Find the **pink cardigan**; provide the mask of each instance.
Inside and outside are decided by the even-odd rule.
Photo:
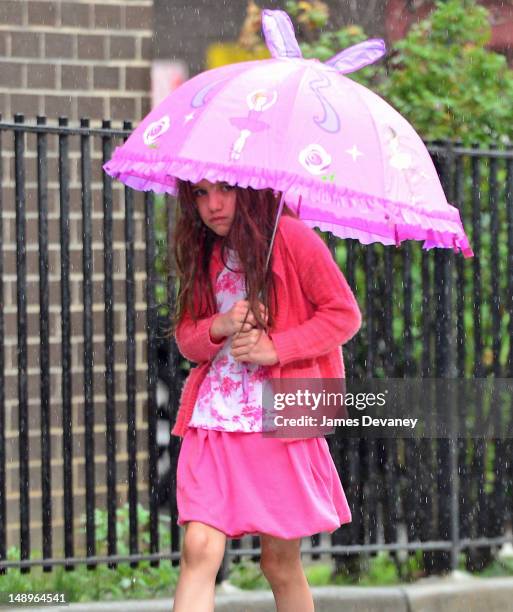
[[[283,215],[280,219],[273,249],[273,266],[279,307],[274,326],[269,333],[279,357],[279,363],[269,367],[271,378],[341,378],[345,376],[341,346],[353,337],[361,326],[361,314],[354,296],[346,280],[322,239],[299,219]],[[225,341],[213,342],[210,336],[210,327],[217,312],[194,323],[188,312],[177,326],[175,336],[178,348],[184,357],[198,364],[190,372],[183,387],[177,417],[171,434],[183,437],[190,421],[200,386],[216,354]],[[223,266],[220,255],[220,243],[215,243],[210,268],[211,277],[213,285]],[[287,442],[298,438],[282,438]]]

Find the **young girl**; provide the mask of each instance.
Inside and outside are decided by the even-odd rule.
[[[178,348],[185,358],[199,364],[191,370],[184,386],[173,434],[182,437],[177,469],[178,524],[186,526],[173,612],[214,611],[215,578],[224,555],[226,538],[239,538],[248,534],[261,536],[261,569],[271,585],[278,611],[306,612],[314,610],[312,597],[303,571],[300,553],[301,538],[325,531],[332,532],[352,519],[350,510],[325,437],[296,438],[264,437],[262,433],[262,382],[268,378],[344,378],[341,346],[358,331],[362,320],[355,298],[324,242],[285,205],[280,218],[267,273],[264,269],[280,199],[270,190],[253,190],[202,180],[195,184],[180,181],[175,236],[175,256],[180,285],[175,316],[175,335]]]

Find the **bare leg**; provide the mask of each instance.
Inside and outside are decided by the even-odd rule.
[[[302,566],[300,551],[301,539],[285,540],[265,534],[260,534],[262,554],[260,564],[262,571],[270,584],[274,595],[278,612],[314,612],[313,598]]]
[[[179,578],[174,599],[173,612],[213,612],[215,597],[215,579],[224,555],[226,540],[226,534],[210,526],[198,521],[191,521],[185,524],[185,533],[181,557]]]

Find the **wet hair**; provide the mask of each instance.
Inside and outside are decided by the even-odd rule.
[[[179,180],[173,240],[173,252],[179,286],[171,332],[172,333],[187,310],[195,321],[216,312],[215,294],[210,279],[209,266],[215,242],[220,241],[222,262],[226,266],[228,246],[236,251],[239,263],[245,274],[246,295],[260,327],[267,328],[257,305],[259,300],[263,303],[268,313],[267,329],[273,326],[277,310],[276,294],[272,272],[272,254],[266,274],[265,266],[281,195],[270,189],[257,190],[235,186],[236,202],[234,218],[227,236],[219,236],[204,224],[198,212],[191,182]],[[285,203],[281,214],[298,217]],[[258,296],[262,290],[262,299]]]

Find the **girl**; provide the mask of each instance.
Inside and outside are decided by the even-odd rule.
[[[262,382],[267,378],[344,378],[341,344],[347,342],[360,328],[361,316],[355,298],[324,242],[285,205],[279,221],[267,274],[265,266],[279,202],[273,190],[245,189],[222,182],[213,184],[204,179],[197,183],[179,182],[175,254],[180,285],[174,322],[176,343],[183,356],[199,365],[191,370],[183,389],[173,434],[182,437],[177,469],[178,524],[185,527],[180,573],[173,608],[174,612],[214,611],[215,579],[224,555],[226,538],[240,538],[246,534],[260,535],[261,548],[260,567],[271,585],[278,611],[306,612],[315,609],[301,563],[300,538],[325,531],[332,532],[351,519],[351,513],[325,438],[271,438],[262,435]],[[246,385],[241,373],[246,369]]]

